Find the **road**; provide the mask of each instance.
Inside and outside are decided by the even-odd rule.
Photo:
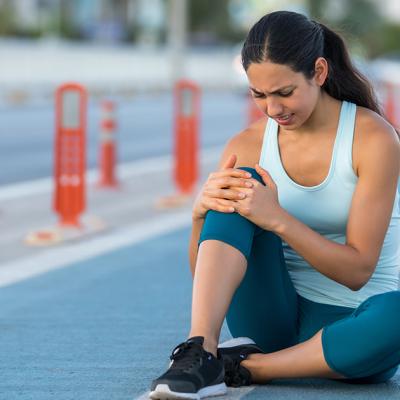
[[[0,185],[40,178],[52,175],[54,127],[54,105],[48,102],[40,105],[5,107],[0,108]],[[117,109],[116,113],[117,129],[118,160],[122,163],[171,153],[173,148],[173,99],[171,94],[167,92],[148,94],[116,99]],[[246,121],[247,98],[243,92],[208,92],[203,93],[200,114],[200,147],[204,148],[224,144],[228,138],[244,128]],[[97,163],[100,109],[100,99],[91,99],[88,107],[87,142],[87,164],[89,168],[95,167]]]
[[[151,380],[165,371],[173,348],[187,337],[190,319],[191,287],[192,283],[187,260],[187,248],[190,232],[187,227],[182,227],[91,258],[3,288],[0,292],[0,327],[1,331],[0,352],[0,400],[104,400],[123,400],[146,399]],[[358,385],[319,379],[299,379],[277,380],[269,384],[239,389],[232,389],[220,400],[233,399],[260,400],[264,399],[333,400],[398,399],[400,388],[400,374],[385,384]],[[221,336],[221,342],[230,336],[225,326]]]

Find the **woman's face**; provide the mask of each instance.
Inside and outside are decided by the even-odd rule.
[[[319,64],[321,59],[323,64],[327,61],[321,58],[316,61],[316,72],[313,78],[307,80],[303,73],[295,72],[288,66],[267,61],[260,63],[251,63],[247,70],[247,74],[251,93],[259,108],[268,116],[276,120],[279,125],[284,126],[286,130],[293,130],[301,126],[310,116],[314,110],[321,93],[321,86],[326,77],[325,73],[321,69]]]

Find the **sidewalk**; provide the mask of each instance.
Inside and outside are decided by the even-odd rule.
[[[96,233],[77,240],[68,241],[48,247],[36,247],[25,245],[24,240],[29,232],[56,226],[58,218],[52,210],[52,179],[42,179],[34,183],[30,183],[6,186],[0,190],[0,264],[0,287],[18,280],[23,276],[45,272],[45,263],[50,268],[72,262],[114,249],[135,241],[134,231],[140,227],[141,236],[145,235],[144,230],[149,230],[149,235],[153,232],[168,231],[169,227],[190,226],[192,201],[181,207],[168,209],[158,209],[155,205],[160,198],[175,193],[174,183],[172,179],[172,157],[164,156],[120,165],[117,174],[121,181],[121,189],[107,190],[96,188],[97,172],[92,170],[88,175],[87,210],[84,216],[88,219],[94,217],[104,223],[105,228]],[[222,149],[218,147],[201,151],[201,174],[198,185],[205,181],[207,174],[216,168]],[[107,240],[108,235],[112,235],[114,240]],[[114,238],[120,234],[120,240]]]

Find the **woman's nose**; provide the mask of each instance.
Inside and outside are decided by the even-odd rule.
[[[266,103],[265,108],[266,106],[265,112],[271,117],[275,117],[283,114],[284,109],[279,99],[276,99],[271,96],[270,98],[266,99]]]

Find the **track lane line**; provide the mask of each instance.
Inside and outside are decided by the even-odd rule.
[[[170,214],[163,216],[157,215],[142,222],[104,235],[98,236],[82,242],[58,246],[36,255],[25,257],[0,265],[0,287],[8,286],[23,280],[31,278],[50,271],[74,265],[76,263],[127,246],[142,242],[156,237],[191,225],[191,209]]]

